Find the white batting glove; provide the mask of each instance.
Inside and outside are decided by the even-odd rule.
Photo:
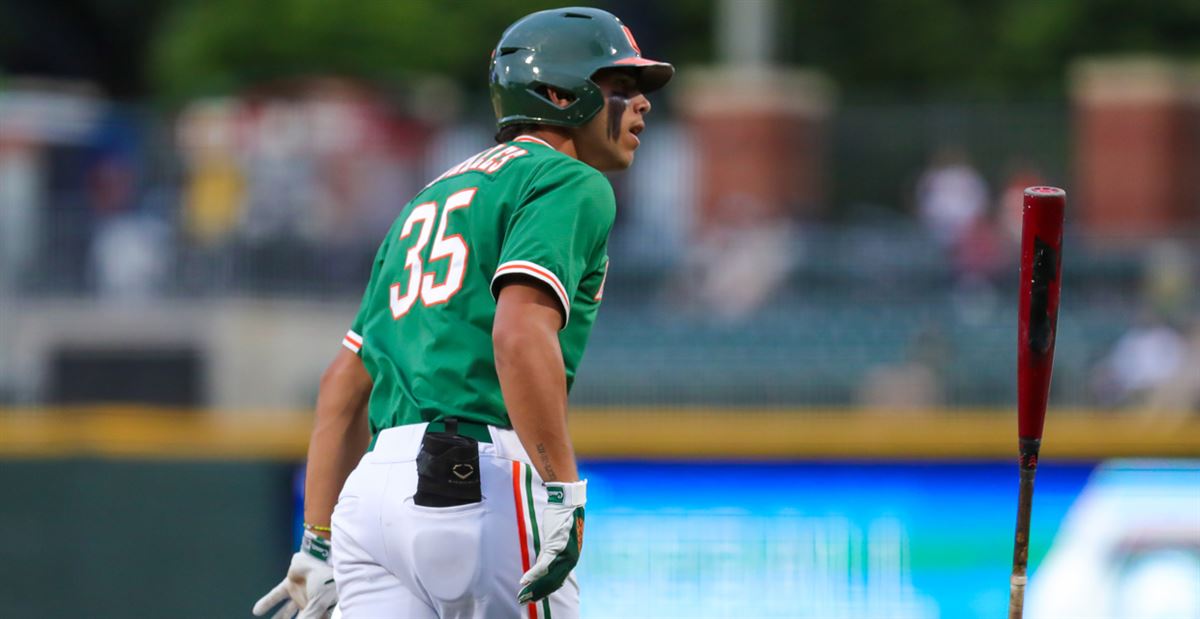
[[[571,483],[553,482],[544,483],[548,494],[548,504],[542,515],[540,523],[542,545],[535,564],[520,579],[521,589],[517,598],[520,603],[539,601],[559,589],[578,562],[583,542],[584,508],[586,501],[586,480]]]
[[[300,550],[293,555],[286,578],[255,604],[252,611],[255,616],[263,616],[282,602],[282,606],[271,619],[327,619],[337,603],[337,593],[329,558],[331,545],[329,541],[309,531],[305,531]]]

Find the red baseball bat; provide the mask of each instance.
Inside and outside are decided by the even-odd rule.
[[[1023,613],[1033,492],[1053,364],[1061,283],[1061,253],[1066,192],[1056,187],[1033,187],[1025,189],[1022,224],[1018,342],[1018,425],[1020,478],[1017,521],[1010,591],[1009,619],[1021,619]]]

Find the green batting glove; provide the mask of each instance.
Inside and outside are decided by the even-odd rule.
[[[520,580],[521,589],[517,600],[522,603],[539,601],[559,589],[578,562],[583,542],[584,510],[586,499],[586,480],[571,483],[551,482],[544,484],[548,494],[548,504],[540,520],[543,544],[534,565]]]

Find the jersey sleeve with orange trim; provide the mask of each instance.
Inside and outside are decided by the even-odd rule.
[[[605,177],[594,169],[576,160],[564,158],[557,158],[549,161],[535,173],[507,224],[498,264],[492,280],[492,294],[497,297],[499,290],[498,284],[508,275],[522,275],[532,277],[546,284],[562,305],[565,317],[564,326],[569,321],[572,302],[583,278],[603,264],[608,236],[615,219],[616,207],[611,186]]]
[[[361,356],[364,343],[363,335],[367,320],[370,316],[371,310],[371,300],[379,285],[378,280],[382,265],[387,254],[388,248],[394,235],[390,229],[387,236],[381,243],[373,262],[371,273],[357,314],[350,328],[345,335],[342,341],[342,345],[351,351]]]

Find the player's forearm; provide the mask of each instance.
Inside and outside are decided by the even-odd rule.
[[[523,335],[511,334],[512,340],[497,346],[496,352],[497,368],[509,416],[521,441],[543,481],[576,481],[578,477],[573,450],[567,428],[565,373],[556,333],[527,332]]]
[[[527,306],[513,313],[501,303],[497,311],[497,325],[493,335],[497,370],[508,414],[521,441],[543,481],[577,481],[578,477],[574,453],[567,427],[567,394],[564,365],[557,332],[560,319],[557,313],[545,314],[545,307]]]
[[[371,388],[371,381],[359,358],[347,350],[343,350],[326,371],[321,380],[312,435],[309,443],[305,489],[305,522],[321,526],[328,526],[337,497],[345,481],[365,451],[369,440],[366,407]]]

